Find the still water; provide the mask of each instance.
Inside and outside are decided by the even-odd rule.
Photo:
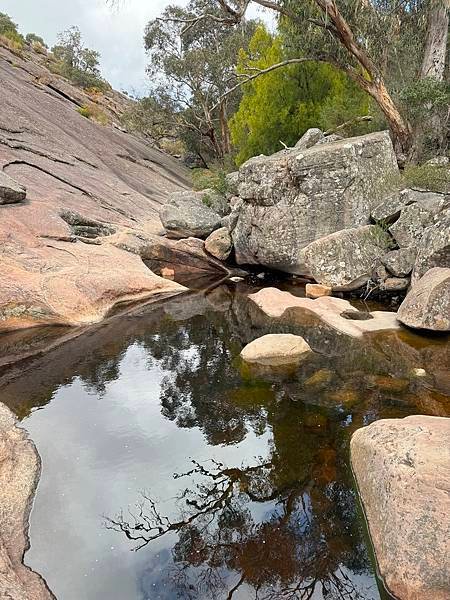
[[[22,376],[0,389],[0,399],[14,410],[36,444],[44,465],[31,517],[30,542],[25,562],[42,575],[58,600],[254,600],[326,599],[375,600],[381,598],[366,542],[364,522],[358,507],[348,459],[349,438],[354,430],[379,418],[414,414],[450,414],[449,342],[442,338],[427,339],[410,333],[389,331],[355,341],[311,320],[270,321],[242,294],[223,286],[206,294],[198,293],[169,300],[117,319],[43,355],[36,364],[24,368]],[[302,334],[316,352],[287,378],[268,374],[256,378],[240,363],[239,352],[246,343],[267,332],[288,331]],[[425,378],[414,375],[417,368],[426,369]]]

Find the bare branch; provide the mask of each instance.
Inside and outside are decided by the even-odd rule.
[[[327,136],[342,130],[350,126],[360,122],[371,122],[374,118],[370,115],[364,115],[366,116],[362,116],[356,117],[339,125],[324,132],[324,135]]]

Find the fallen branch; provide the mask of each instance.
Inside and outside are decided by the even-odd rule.
[[[374,118],[370,115],[364,115],[366,116],[362,116],[356,117],[334,128],[332,128],[324,132],[324,135],[327,136],[333,134],[346,128],[351,125],[353,125],[360,122],[371,122]]]

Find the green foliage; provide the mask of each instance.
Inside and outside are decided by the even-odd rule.
[[[96,88],[102,91],[106,91],[111,88],[108,83],[101,77],[99,66],[100,55],[98,51],[84,47],[82,39],[81,33],[78,27],[74,26],[58,35],[58,44],[52,48],[52,53],[56,62],[52,65],[52,70],[57,73],[70,80],[73,84],[85,89],[90,88]]]
[[[7,14],[0,12],[0,35],[4,35],[12,32],[18,34],[17,24],[13,22],[11,18]]]
[[[25,43],[25,39],[23,37],[18,31],[17,26],[7,14],[0,12],[0,36],[4,44],[13,52],[20,55]]]
[[[48,48],[43,38],[34,33],[28,33],[25,37],[26,42],[30,45],[38,44],[45,48]]]
[[[413,165],[409,166],[403,170],[401,178],[401,186],[420,189],[450,194],[450,168],[446,166],[441,167],[424,164],[419,166]]]
[[[239,89],[221,103],[221,98],[235,80],[234,74],[239,48],[246,48],[255,28],[255,22],[243,20],[239,27],[231,28],[220,20],[222,13],[216,0],[190,0],[185,8],[173,5],[166,8],[161,17],[148,23],[145,32],[144,42],[151,60],[147,70],[152,82],[152,99],[170,116],[168,133],[172,134],[176,129],[187,150],[202,157],[203,161],[222,159],[227,152],[227,121],[226,114],[231,114],[236,110],[240,95]],[[185,21],[200,13],[207,13],[217,18],[200,20],[194,27],[186,27]]]
[[[252,156],[263,153],[270,154],[282,148],[281,142],[292,147],[309,127],[320,127],[326,130],[338,126],[354,117],[367,114],[370,109],[369,98],[355,86],[346,76],[330,65],[316,62],[308,62],[278,69],[255,79],[243,87],[243,96],[238,110],[231,120],[230,125],[233,143],[237,151],[236,162],[239,165]],[[264,69],[285,59],[286,53],[281,36],[272,36],[263,25],[259,25],[250,43],[248,52],[241,51],[238,67],[241,73],[251,73],[251,69]],[[365,123],[362,130],[367,133],[368,127]],[[347,131],[349,135],[358,131]]]
[[[77,108],[77,112],[84,117],[94,121],[102,125],[106,125],[109,121],[107,115],[99,108],[93,104],[86,104],[81,107]]]

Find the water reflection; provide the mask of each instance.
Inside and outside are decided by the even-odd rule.
[[[175,298],[107,324],[25,365],[20,378],[4,383],[0,396],[24,421],[43,458],[44,470],[32,518],[29,563],[47,577],[50,586],[62,600],[129,598],[164,600],[179,598],[203,600],[313,598],[377,599],[379,594],[366,549],[348,466],[348,440],[355,429],[381,417],[449,413],[449,346],[444,338],[427,339],[405,332],[387,332],[354,341],[315,321],[291,314],[276,322],[266,318],[246,297],[223,286],[207,293]],[[274,331],[301,333],[316,352],[289,380],[270,376],[257,378],[245,370],[238,357],[241,347],[256,337]],[[414,369],[425,369],[425,376],[418,377]]]

